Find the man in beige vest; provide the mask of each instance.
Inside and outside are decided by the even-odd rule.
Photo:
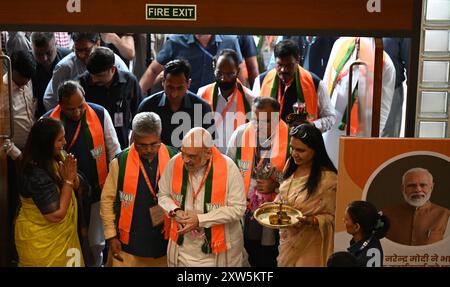
[[[405,172],[402,181],[402,191],[405,202],[382,209],[383,213],[390,219],[391,225],[386,237],[395,242],[406,245],[425,245],[434,243],[439,241],[450,234],[449,220],[450,210],[446,208],[430,202],[431,195],[434,185],[432,174],[427,170],[422,168],[416,167]]]

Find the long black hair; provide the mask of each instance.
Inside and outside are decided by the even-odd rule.
[[[359,223],[362,233],[363,239],[367,239],[373,236],[376,238],[380,239],[384,237],[389,229],[390,225],[389,219],[384,215],[380,214],[372,203],[365,201],[351,201],[347,206],[347,213],[351,219],[354,224]]]
[[[27,139],[23,154],[22,171],[26,172],[27,168],[34,167],[38,167],[44,169],[55,181],[57,178],[53,167],[54,151],[54,144],[57,137],[63,126],[61,122],[52,118],[42,118],[37,121],[33,125]]]
[[[321,174],[322,170],[328,170],[337,173],[337,171],[334,165],[330,159],[326,151],[321,131],[311,124],[305,123],[292,128],[290,132],[290,136],[300,140],[310,148],[314,150],[314,155],[312,161],[312,165],[310,174],[307,183],[303,189],[307,189],[308,196],[311,196],[316,190],[321,178]],[[295,171],[297,167],[291,155],[284,173],[284,179],[289,178]]]

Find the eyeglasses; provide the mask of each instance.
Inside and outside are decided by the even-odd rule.
[[[140,144],[134,143],[134,146],[139,149],[147,149],[145,148],[155,149],[159,148],[161,145],[161,143],[144,144]]]
[[[307,137],[307,131],[305,130],[306,124],[301,124],[299,125],[294,127],[289,131],[290,136],[293,136],[297,138],[303,139]]]

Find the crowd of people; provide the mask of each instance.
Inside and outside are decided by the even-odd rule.
[[[15,238],[18,266],[298,266],[325,266],[332,260],[337,180],[337,144],[346,120],[347,99],[342,91],[348,89],[348,67],[353,60],[370,53],[370,38],[292,37],[217,35],[166,35],[162,37],[149,34],[19,32],[7,34],[6,54],[11,55],[15,136],[3,146],[9,157],[10,190],[16,195]],[[369,244],[381,249],[379,242],[389,227],[389,221],[363,202],[354,202],[347,207],[345,221],[347,230],[353,237],[349,251],[356,266],[369,266],[363,247]],[[389,112],[404,99],[397,100],[396,67],[385,52],[383,71],[383,88],[380,129],[383,135],[398,135],[401,118]],[[261,226],[252,215],[261,205],[274,201],[281,201],[301,211],[303,215],[294,226],[279,231]],[[289,115],[297,112],[300,103],[306,116],[304,123],[295,126],[289,123]],[[383,261],[377,261],[370,266],[381,266]],[[7,85],[7,74],[2,78]]]

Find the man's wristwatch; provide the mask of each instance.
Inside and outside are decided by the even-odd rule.
[[[181,208],[176,208],[172,210],[169,212],[169,217],[174,218],[176,216],[176,212],[179,210],[181,210]]]

